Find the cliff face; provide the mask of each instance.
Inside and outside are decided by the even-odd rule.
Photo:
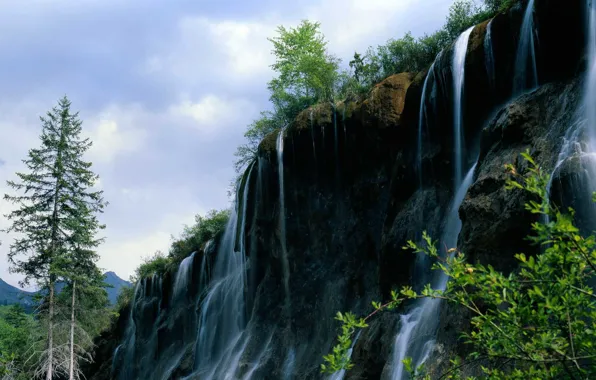
[[[285,131],[268,136],[259,147],[258,159],[247,171],[240,186],[233,246],[246,257],[243,302],[244,313],[238,338],[232,343],[226,361],[208,373],[197,363],[195,343],[203,328],[199,319],[208,289],[204,256],[217,268],[214,257],[223,253],[213,245],[194,256],[183,301],[173,301],[176,274],[143,282],[130,312],[123,313],[112,335],[123,344],[117,349],[100,345],[96,359],[104,367],[91,370],[97,380],[110,377],[106,368],[113,368],[115,378],[180,378],[189,374],[201,378],[223,378],[224,374],[240,378],[271,379],[318,379],[322,357],[333,345],[339,324],[333,319],[336,311],[350,311],[359,316],[371,311],[370,301],[385,299],[392,288],[406,284],[418,285],[429,280],[428,267],[401,248],[408,239],[418,239],[423,229],[438,239],[444,231],[454,192],[454,116],[453,46],[442,52],[429,72],[396,74],[376,86],[365,101],[359,103],[321,104],[305,111]],[[458,212],[462,223],[457,246],[473,258],[506,271],[514,269],[513,253],[535,251],[524,239],[534,218],[523,210],[524,196],[518,192],[505,192],[504,163],[518,163],[520,153],[527,148],[545,168],[552,170],[580,103],[583,82],[585,1],[537,0],[534,15],[539,88],[518,96],[512,95],[521,25],[526,2],[472,29],[467,49],[464,80],[462,165],[468,170],[476,163],[472,184]],[[397,362],[393,361],[395,337],[403,326],[399,315],[413,307],[406,304],[402,310],[382,314],[357,338],[353,352],[354,368],[345,375],[349,379],[390,379]],[[456,339],[465,325],[466,315],[443,304],[436,317],[440,319],[435,345],[427,364],[439,371],[453,354],[466,352]],[[569,194],[581,174],[581,156],[558,168],[553,183],[553,195],[559,203],[578,204]],[[222,307],[222,320],[228,317]]]

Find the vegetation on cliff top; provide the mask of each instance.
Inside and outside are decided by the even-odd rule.
[[[256,156],[259,143],[269,134],[290,124],[301,111],[317,103],[350,99],[359,99],[366,95],[374,85],[391,75],[403,72],[418,72],[424,70],[430,66],[439,52],[452,43],[462,31],[491,17],[512,5],[516,0],[485,0],[480,4],[472,0],[457,0],[451,7],[444,26],[434,33],[415,38],[410,32],[401,38],[388,40],[386,44],[375,48],[371,47],[363,54],[355,52],[353,59],[349,62],[349,69],[340,69],[340,60],[328,52],[326,39],[320,30],[320,24],[304,20],[295,28],[278,27],[276,36],[270,39],[273,44],[273,53],[276,59],[272,67],[277,76],[268,83],[270,93],[271,109],[260,113],[260,117],[249,125],[245,134],[247,141],[236,150],[236,171],[241,173]]]
[[[367,327],[367,322],[380,311],[394,308],[407,300],[427,297],[442,299],[459,306],[472,315],[468,329],[462,332],[463,340],[473,348],[465,363],[459,358],[452,358],[452,368],[440,378],[460,379],[463,366],[481,361],[485,379],[524,379],[528,378],[587,379],[596,376],[596,308],[593,282],[596,271],[596,239],[594,235],[583,237],[573,222],[573,210],[564,213],[550,202],[547,189],[549,178],[526,151],[523,155],[529,165],[528,172],[521,176],[511,164],[506,166],[511,176],[506,185],[507,190],[520,189],[529,193],[532,199],[525,205],[526,210],[541,217],[542,222],[532,223],[533,234],[527,238],[543,250],[534,257],[520,253],[515,256],[519,262],[519,269],[510,274],[495,271],[490,265],[472,264],[456,247],[440,253],[432,239],[424,232],[422,245],[410,240],[404,249],[428,255],[437,261],[432,268],[443,272],[450,278],[445,291],[435,290],[429,284],[419,294],[408,286],[392,293],[392,299],[382,305],[373,301],[374,310],[366,318],[358,318],[351,314],[338,314],[337,319],[342,322],[342,331],[332,352],[324,358],[323,371],[331,373],[352,366],[348,353],[355,330]],[[431,376],[422,368],[413,368],[411,359],[404,359],[404,365],[414,378],[430,380]]]

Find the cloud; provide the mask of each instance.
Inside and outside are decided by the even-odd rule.
[[[168,247],[170,234],[177,234],[184,222],[191,222],[194,214],[213,208],[228,207],[226,191],[233,176],[233,152],[243,141],[243,132],[259,111],[269,108],[266,84],[273,76],[270,38],[278,25],[295,26],[304,18],[320,21],[331,51],[347,63],[355,50],[360,51],[411,30],[415,35],[433,31],[442,25],[451,0],[309,0],[289,2],[262,0],[243,2],[234,0],[204,1],[82,0],[65,7],[66,0],[22,2],[0,0],[0,49],[4,52],[0,64],[0,157],[0,194],[6,191],[5,180],[15,178],[29,149],[39,144],[40,124],[38,118],[66,93],[80,112],[85,136],[91,137],[94,144],[87,156],[102,179],[96,184],[110,204],[100,219],[107,224],[105,245],[101,246],[101,265],[126,277],[132,272],[143,256]],[[11,238],[0,233],[0,261],[7,251]],[[7,274],[7,267],[0,262],[0,277],[14,284],[20,277]],[[0,215],[11,208],[0,201]],[[7,222],[0,216],[0,227]]]
[[[91,132],[90,138],[93,144],[89,151],[89,154],[93,162],[112,162],[119,154],[128,153],[133,153],[142,147],[145,136],[145,131],[138,129],[123,129],[121,125],[116,121],[112,119],[102,119]]]
[[[170,112],[175,116],[189,117],[193,121],[192,126],[198,130],[203,134],[210,137],[222,132],[222,127],[237,127],[242,124],[243,119],[246,120],[257,113],[256,106],[249,101],[244,99],[231,99],[223,98],[210,94],[205,96],[195,103],[188,100],[183,101],[170,107]]]

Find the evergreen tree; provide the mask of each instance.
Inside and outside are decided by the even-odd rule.
[[[39,313],[47,326],[47,336],[45,340],[45,349],[40,357],[36,374],[50,380],[57,374],[68,375],[63,358],[54,344],[56,303],[55,286],[59,279],[73,285],[83,276],[96,271],[95,263],[97,256],[89,250],[98,246],[102,240],[95,238],[98,229],[105,228],[98,221],[96,216],[106,205],[101,191],[90,190],[99,178],[90,169],[91,163],[84,160],[83,155],[91,147],[91,141],[80,137],[82,123],[78,118],[78,113],[71,113],[69,100],[65,97],[42,118],[41,148],[30,150],[24,162],[29,173],[16,173],[19,181],[8,181],[9,187],[23,194],[14,196],[6,194],[4,199],[16,204],[17,208],[6,216],[12,223],[6,231],[21,234],[11,244],[8,256],[12,272],[24,275],[23,283],[27,284],[33,280],[47,293]]]

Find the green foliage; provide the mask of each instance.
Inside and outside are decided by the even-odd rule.
[[[170,268],[172,263],[172,259],[160,251],[156,251],[152,256],[148,256],[143,258],[143,263],[135,270],[135,274],[131,276],[130,281],[134,283],[144,278],[149,277],[156,275],[161,276]]]
[[[286,122],[290,122],[300,111],[308,106],[320,101],[331,100],[333,95],[333,88],[336,81],[339,60],[327,52],[327,43],[320,30],[320,23],[303,20],[297,28],[286,28],[280,25],[277,30],[277,36],[269,39],[273,46],[273,53],[277,61],[271,66],[278,75],[267,84],[271,94],[270,99],[276,108],[280,110]]]
[[[99,178],[91,169],[92,164],[84,160],[84,153],[93,145],[88,138],[81,138],[82,122],[70,109],[71,102],[64,96],[52,110],[42,117],[41,146],[28,152],[28,157],[24,161],[29,173],[16,172],[19,181],[7,181],[8,187],[22,194],[18,195],[5,194],[4,199],[16,205],[16,209],[6,216],[11,224],[5,231],[19,234],[10,246],[8,258],[12,271],[24,275],[24,283],[34,280],[45,290],[43,302],[37,316],[47,330],[38,336],[36,353],[41,352],[35,359],[37,364],[34,376],[49,376],[71,373],[78,360],[72,360],[73,333],[67,334],[71,348],[70,352],[54,342],[60,342],[62,324],[66,323],[75,326],[75,305],[71,304],[71,313],[62,313],[55,294],[55,284],[60,280],[66,282],[68,288],[78,282],[82,291],[86,289],[90,292],[102,291],[103,277],[96,265],[99,256],[93,250],[104,240],[96,237],[97,231],[106,227],[98,222],[97,214],[102,212],[107,203],[103,200],[103,192],[92,190]]]
[[[236,153],[236,171],[241,172],[255,157],[259,142],[268,134],[289,124],[301,111],[314,104],[334,99],[339,78],[338,68],[340,60],[327,52],[327,42],[321,32],[319,23],[304,20],[295,28],[287,28],[283,26],[279,26],[276,31],[278,35],[268,40],[273,44],[273,53],[276,60],[272,67],[277,76],[267,83],[270,94],[270,100],[273,106],[271,111],[262,112],[259,118],[249,125],[246,133],[247,143],[239,147]]]
[[[528,256],[522,253],[515,255],[520,267],[511,274],[504,274],[487,265],[469,263],[464,254],[451,247],[448,257],[442,257],[428,234],[424,233],[422,244],[409,241],[404,249],[418,253],[422,252],[436,259],[434,267],[450,277],[445,291],[435,290],[428,286],[419,294],[406,286],[385,305],[373,304],[375,311],[365,318],[343,321],[342,332],[332,353],[325,357],[324,371],[330,372],[350,366],[345,343],[354,333],[356,326],[353,320],[358,320],[362,326],[377,312],[394,306],[403,300],[424,297],[440,298],[462,307],[472,315],[469,330],[461,333],[464,341],[472,347],[469,361],[483,360],[484,378],[497,379],[553,378],[562,379],[587,379],[596,376],[596,306],[593,286],[596,267],[596,240],[595,236],[583,237],[573,223],[573,209],[563,213],[550,203],[546,189],[549,178],[526,151],[523,156],[528,165],[527,172],[522,175],[511,165],[505,165],[511,176],[506,185],[506,189],[527,191],[531,198],[525,205],[526,210],[541,217],[545,221],[532,223],[533,234],[527,238],[542,249],[537,256]],[[419,378],[430,379],[423,368],[413,370],[410,359],[403,361],[407,369]],[[461,379],[460,363],[454,359],[452,370],[445,375],[455,379]]]
[[[210,210],[205,216],[195,215],[195,224],[191,226],[185,226],[180,237],[172,242],[168,255],[176,266],[186,257],[189,256],[192,252],[201,250],[207,242],[215,237],[219,233],[224,230],[229,218],[229,210]]]
[[[38,329],[38,325],[31,315],[26,314],[22,306],[18,305],[11,305],[9,306],[0,306],[0,378],[4,379],[3,375],[8,379],[27,379],[31,378],[28,374],[26,360],[30,354],[29,350],[32,332]]]
[[[259,118],[249,125],[245,136],[248,141],[237,149],[235,166],[238,173],[242,172],[256,156],[258,145],[263,138],[274,131],[290,124],[301,111],[317,103],[329,101],[358,100],[367,94],[374,85],[391,75],[403,72],[419,72],[428,68],[442,49],[447,47],[466,29],[487,19],[511,6],[518,0],[485,0],[480,4],[473,0],[457,0],[451,7],[444,27],[434,33],[415,38],[410,32],[398,39],[390,39],[387,43],[376,48],[369,47],[363,55],[357,52],[349,63],[349,70],[339,70],[340,60],[327,51],[327,42],[321,32],[319,23],[305,20],[296,28],[278,27],[276,37],[268,39],[273,43],[273,53],[277,60],[272,66],[277,76],[268,83],[273,110],[262,112]]]

